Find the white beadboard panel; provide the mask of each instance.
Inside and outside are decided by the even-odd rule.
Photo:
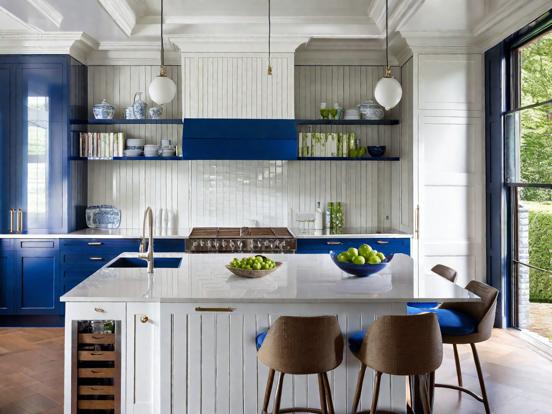
[[[265,54],[190,54],[184,53],[182,57],[182,78],[184,82],[183,107],[185,117],[202,118],[294,118],[293,100],[294,90],[294,54],[274,54],[272,58],[273,76],[267,76],[267,59]]]

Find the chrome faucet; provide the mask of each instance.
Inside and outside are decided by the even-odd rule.
[[[153,217],[153,212],[151,208],[147,207],[144,213],[142,235],[142,239],[140,243],[139,252],[138,257],[147,261],[147,273],[153,273],[154,269],[154,247],[153,234],[154,230]],[[147,221],[149,232],[147,251],[145,246],[146,242],[145,232],[146,228],[146,221]]]

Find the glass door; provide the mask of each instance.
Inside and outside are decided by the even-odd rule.
[[[513,320],[515,326],[525,329],[552,345],[552,78],[551,74],[552,60],[552,31],[549,31],[513,50],[511,58],[512,78],[512,110],[504,114],[505,140],[506,184],[511,187],[511,199],[509,205],[512,227],[512,256]]]

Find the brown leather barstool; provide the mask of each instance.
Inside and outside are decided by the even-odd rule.
[[[457,271],[445,265],[439,264],[437,264],[430,270],[437,274],[443,277],[453,283],[455,282],[457,275]]]
[[[457,369],[458,381],[458,386],[446,384],[435,384],[435,387],[448,388],[464,392],[473,397],[484,404],[485,412],[489,414],[490,409],[480,362],[475,344],[488,340],[491,336],[494,324],[496,307],[498,295],[498,290],[484,283],[477,281],[470,281],[465,288],[481,298],[481,302],[458,302],[444,303],[438,308],[452,311],[458,314],[466,315],[472,319],[476,327],[473,332],[461,335],[447,335],[446,327],[441,326],[444,344],[453,344],[455,351],[455,360]],[[457,344],[470,344],[481,389],[481,396],[463,387],[459,358],[456,349]]]
[[[383,316],[377,319],[368,329],[362,341],[360,348],[354,354],[361,362],[352,409],[353,414],[357,413],[366,368],[371,366],[376,372],[370,413],[376,413],[381,377],[383,373],[392,375],[415,376],[429,375],[429,383],[426,392],[423,413],[431,413],[432,386],[435,370],[441,365],[443,354],[440,329],[436,316],[428,313],[412,316]],[[412,383],[411,385],[411,400],[412,398]]]
[[[280,372],[273,407],[273,414],[296,412],[306,412],[328,414],[334,414],[334,408],[327,373],[341,364],[343,357],[343,339],[336,316],[302,317],[281,316],[275,321],[264,338],[257,353],[258,359],[270,369],[266,387],[262,414],[268,413],[268,408],[275,372]],[[320,401],[321,409],[295,407],[280,409],[282,393],[284,374],[302,375],[317,374],[319,383]]]

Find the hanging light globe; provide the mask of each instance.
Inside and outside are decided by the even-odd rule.
[[[155,77],[151,82],[148,89],[150,98],[155,102],[160,105],[170,102],[173,100],[176,94],[177,90],[175,82],[167,76],[165,67],[162,67],[159,76]]]
[[[400,101],[402,97],[402,88],[400,83],[396,79],[392,77],[391,72],[389,68],[387,68],[385,76],[378,81],[375,87],[374,96],[377,102],[387,110],[394,108]]]

